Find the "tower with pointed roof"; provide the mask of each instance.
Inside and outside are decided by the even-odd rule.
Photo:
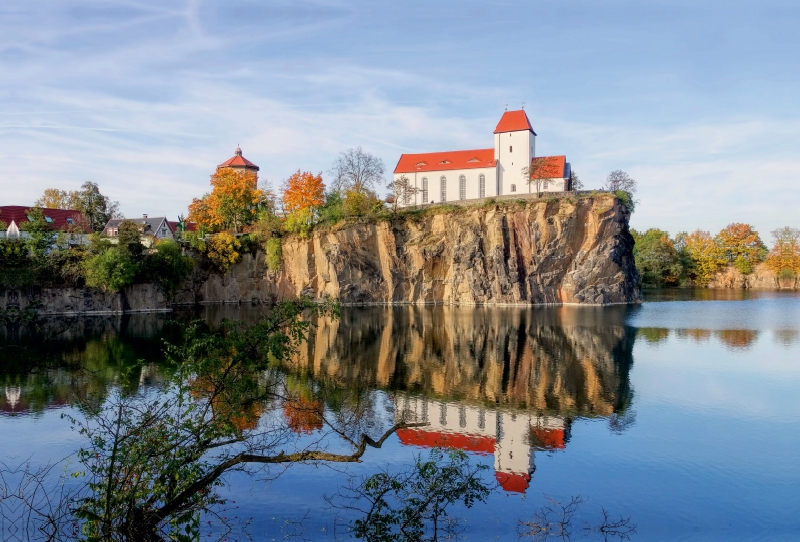
[[[506,111],[500,119],[494,132],[494,157],[498,164],[497,169],[497,181],[500,194],[508,194],[512,192],[511,187],[517,188],[513,191],[523,191],[528,192],[529,186],[522,169],[529,166],[535,154],[535,141],[536,135],[524,110]]]
[[[260,168],[255,164],[243,157],[241,148],[237,146],[234,156],[216,167],[218,171],[223,168],[231,169],[236,171],[251,172],[255,173],[256,175]]]

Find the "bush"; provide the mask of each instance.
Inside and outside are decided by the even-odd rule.
[[[116,292],[133,282],[138,270],[137,265],[131,260],[129,256],[117,248],[113,247],[100,254],[93,256],[84,262],[87,286],[101,288],[108,291]]]
[[[311,210],[308,208],[304,208],[296,211],[287,216],[284,222],[284,228],[286,232],[299,234],[297,235],[303,239],[307,238],[313,226],[312,222],[313,216]]]
[[[268,269],[274,272],[279,270],[281,263],[281,239],[273,237],[267,240],[266,247],[266,264]]]
[[[231,266],[239,262],[241,258],[241,243],[235,236],[227,232],[223,232],[214,236],[206,243],[207,249],[206,255],[214,266],[224,274],[227,274]]]
[[[323,223],[333,224],[341,220],[345,217],[344,207],[343,206],[344,200],[341,193],[338,191],[332,191],[326,195],[325,203],[318,211],[319,221]]]
[[[622,190],[618,190],[613,193],[623,203],[631,214],[635,211],[635,207],[636,203],[632,196],[629,192]]]

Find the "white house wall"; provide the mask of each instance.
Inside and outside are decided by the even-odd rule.
[[[460,176],[466,176],[466,190],[465,199],[480,199],[480,174],[485,175],[485,197],[492,197],[497,196],[496,167],[463,169],[406,173],[397,173],[393,175],[395,180],[405,175],[419,191],[409,205],[419,205],[427,203],[442,203],[440,179],[443,175],[446,179],[446,201],[456,201],[460,199]],[[424,200],[422,191],[424,178],[428,178],[428,189],[427,200]]]

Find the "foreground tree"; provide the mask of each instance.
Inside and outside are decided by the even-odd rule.
[[[255,424],[241,418],[242,412],[256,413],[279,408],[289,394],[274,363],[285,360],[307,336],[310,315],[336,315],[337,308],[332,303],[316,304],[306,300],[280,303],[257,324],[249,328],[239,323],[226,323],[219,334],[202,333],[197,326],[188,328],[184,343],[167,347],[166,354],[177,369],[166,391],[159,395],[115,396],[97,416],[70,419],[88,441],[78,456],[88,478],[87,492],[76,500],[75,515],[82,521],[89,540],[126,541],[196,540],[200,533],[199,517],[202,512],[214,518],[225,503],[217,491],[227,474],[254,465],[264,468],[292,463],[337,462],[358,462],[369,447],[380,448],[391,434],[407,424],[397,423],[375,439],[346,422],[353,418],[345,413],[331,419],[323,415],[318,421],[351,449],[337,454],[315,446],[322,438],[305,445],[280,417],[265,417]]]
[[[265,195],[257,186],[257,180],[256,173],[251,171],[242,172],[227,168],[221,168],[212,175],[211,180],[212,191],[199,199],[195,197],[189,207],[188,221],[197,223],[202,232],[214,233],[227,229],[232,229],[235,233],[239,233],[243,226],[253,223],[256,219],[260,208],[265,202]]]
[[[732,223],[719,232],[714,240],[720,249],[726,261],[732,264],[743,274],[751,273],[757,264],[764,260],[767,250],[758,233],[749,224],[737,223]]]
[[[366,152],[360,147],[341,153],[332,166],[331,171],[333,179],[332,189],[344,193],[354,191],[360,194],[367,192],[373,192],[379,185],[383,184],[383,176],[385,167],[381,159]]]
[[[793,228],[787,226],[773,231],[772,234],[774,240],[774,244],[767,257],[765,262],[768,268],[778,275],[781,278],[794,278],[800,275],[800,230]]]

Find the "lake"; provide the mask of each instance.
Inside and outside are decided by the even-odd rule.
[[[295,465],[271,479],[239,473],[229,476],[225,496],[236,502],[236,515],[252,519],[247,529],[254,540],[285,539],[340,540],[350,516],[325,501],[351,477],[404,467],[436,445],[468,451],[473,461],[487,465],[486,480],[495,488],[486,503],[454,511],[468,540],[517,540],[520,520],[529,520],[552,498],[564,504],[577,495],[585,499],[575,517],[575,539],[582,539],[581,525],[598,520],[602,508],[637,525],[631,540],[797,540],[800,522],[800,294],[779,292],[663,290],[646,292],[641,306],[527,308],[445,307],[344,308],[340,320],[319,319],[307,344],[282,370],[297,388],[364,389],[369,400],[366,428],[375,433],[401,419],[428,423],[424,427],[400,430],[379,449],[369,449],[362,463],[343,466]],[[177,337],[188,320],[199,317],[214,329],[225,317],[253,321],[260,315],[257,307],[208,306],[198,312],[54,319],[43,322],[39,334],[5,328],[0,343],[0,462],[10,466],[30,459],[35,465],[62,459],[84,442],[61,416],[77,399],[104,398],[117,387],[154,394],[170,369],[160,352],[164,341]],[[320,429],[315,421],[282,411],[301,440],[313,440]],[[335,416],[335,402],[323,406]],[[587,539],[604,539],[594,532]]]

